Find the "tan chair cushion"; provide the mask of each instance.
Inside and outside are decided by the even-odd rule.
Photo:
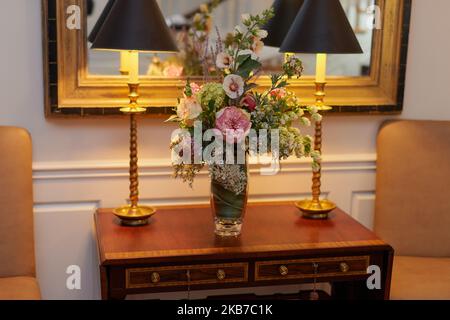
[[[33,223],[33,199],[32,176],[32,153],[31,140],[29,135],[25,130],[11,127],[0,127],[0,149],[2,153],[0,160],[0,277],[35,276],[35,267]]]
[[[392,279],[391,296],[391,300],[450,300],[450,258],[429,258],[407,257],[395,257]]]
[[[0,278],[0,300],[41,300],[40,292],[38,284],[35,278],[29,277],[16,277],[12,278]]]
[[[404,256],[437,257],[450,257],[450,122],[418,121],[399,121],[386,124],[381,130],[378,139],[377,188],[375,226],[376,233],[394,247],[397,255]]]

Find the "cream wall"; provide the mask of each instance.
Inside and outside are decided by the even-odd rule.
[[[3,46],[0,52],[0,95],[2,102],[0,109],[0,125],[11,125],[25,127],[31,132],[34,142],[36,244],[38,271],[44,298],[98,298],[97,262],[92,233],[92,215],[97,207],[109,207],[121,204],[127,196],[126,166],[128,142],[128,126],[125,119],[77,120],[50,120],[44,118],[41,37],[41,0],[0,0],[0,38]],[[389,117],[383,116],[337,116],[326,119],[325,156],[325,173],[324,190],[341,206],[370,227],[373,215],[376,147],[376,137],[379,125]],[[450,119],[450,108],[447,79],[450,72],[450,42],[445,40],[450,29],[450,21],[447,16],[450,11],[450,2],[446,0],[415,0],[413,7],[410,49],[404,114],[399,118],[418,119]],[[207,178],[203,175],[193,191],[170,178],[168,142],[172,127],[157,120],[143,120],[141,124],[141,158],[143,162],[142,201],[160,204],[179,202],[205,202],[208,194]],[[309,171],[307,163],[292,161],[286,165],[286,172],[270,179],[255,175],[251,190],[255,200],[294,199],[307,195],[309,187]],[[82,266],[82,291],[65,290],[65,267],[74,264]]]

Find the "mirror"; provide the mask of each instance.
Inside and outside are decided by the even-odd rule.
[[[340,0],[352,25],[364,52],[362,55],[330,55],[327,74],[331,76],[340,76],[353,77],[366,76],[370,74],[373,38],[373,30],[368,27],[370,20],[369,8],[374,5],[374,0]],[[246,13],[257,14],[272,6],[274,0],[220,0],[217,6],[211,10],[211,23],[213,27],[210,28],[208,44],[214,46],[217,38],[216,26],[222,39],[240,23],[241,16]],[[140,54],[140,74],[155,77],[170,77],[177,78],[202,76],[201,64],[198,60],[202,50],[197,50],[196,55],[191,55],[193,63],[184,63],[189,55],[183,54],[176,57],[169,55]],[[206,0],[158,0],[159,5],[172,28],[179,47],[183,49],[189,26],[192,25],[193,15]],[[94,75],[120,75],[120,57],[119,53],[92,50],[88,49],[88,73]],[[285,56],[276,48],[265,46],[260,55],[263,66],[263,74],[279,72]],[[87,29],[89,34],[109,0],[88,0]],[[315,69],[315,55],[299,55],[304,64],[305,70],[305,75],[314,75]],[[195,63],[199,67],[189,67]]]
[[[119,108],[128,105],[127,76],[119,74],[120,54],[91,51],[87,39],[89,33],[106,4],[106,0],[41,0],[43,7],[44,76],[45,84],[45,112],[49,117],[121,115]],[[364,50],[365,55],[331,55],[328,64],[327,104],[334,106],[332,113],[397,114],[402,112],[411,9],[411,0],[340,0]],[[184,55],[163,56],[141,55],[141,72],[140,103],[148,107],[147,115],[165,118],[171,114],[185,84],[186,75],[193,79],[203,71],[195,64],[178,63]],[[240,21],[242,13],[256,13],[271,6],[273,0],[214,0],[221,3],[213,10],[211,28],[211,45],[216,37],[216,33],[212,25],[217,25],[223,37]],[[186,23],[181,14],[192,18],[198,10],[199,5],[213,0],[159,0],[160,5],[177,38],[183,39]],[[301,55],[305,68],[305,75],[301,78],[292,80],[289,87],[302,101],[305,105],[314,103],[314,82],[315,56]],[[258,90],[267,90],[270,86],[269,73],[277,71],[284,56],[274,48],[266,48],[262,53],[265,74],[257,80]],[[373,11],[377,27],[371,31],[367,26],[368,16],[365,9],[374,3]]]

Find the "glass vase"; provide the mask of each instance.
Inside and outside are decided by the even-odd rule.
[[[243,164],[230,165],[226,164],[222,165],[214,165],[211,169],[211,206],[214,217],[215,225],[215,232],[218,236],[225,237],[238,236],[241,234],[243,222],[247,207],[249,183],[248,182],[249,175],[247,162]]]

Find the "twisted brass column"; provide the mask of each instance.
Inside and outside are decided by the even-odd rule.
[[[313,172],[312,187],[312,200],[305,200],[296,203],[296,206],[302,211],[305,218],[314,219],[327,219],[330,212],[337,208],[333,202],[326,200],[320,200],[321,192],[321,175],[322,167],[320,162],[319,167]],[[333,109],[329,106],[326,106],[324,102],[325,96],[325,89],[326,83],[316,83],[316,91],[315,95],[316,99],[316,106],[320,114]],[[315,124],[315,131],[314,150],[320,154],[322,154],[322,142],[323,130],[322,121],[317,121]]]
[[[132,226],[140,226],[148,224],[149,218],[157,212],[153,207],[139,206],[139,184],[138,161],[138,140],[137,117],[140,114],[144,113],[146,109],[139,107],[137,102],[139,97],[138,90],[139,84],[131,83],[129,85],[129,94],[130,102],[128,107],[120,109],[125,114],[129,114],[130,118],[130,168],[129,172],[130,188],[130,196],[129,198],[130,204],[114,210],[114,214],[120,219],[123,225]]]
[[[313,172],[313,182],[312,191],[313,199],[313,203],[318,205],[320,203],[321,189],[321,166],[318,170]],[[314,149],[315,151],[320,153],[321,155],[322,145],[322,122],[317,122],[315,126],[315,140]]]
[[[136,114],[130,114],[130,173],[129,171],[130,177],[130,197],[131,209],[134,210],[138,207],[139,196],[139,192],[138,190],[139,186],[138,167],[138,153],[137,138],[138,140],[137,133],[137,123]]]

